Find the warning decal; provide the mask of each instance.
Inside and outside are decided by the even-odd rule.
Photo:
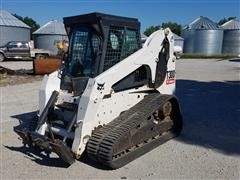
[[[166,84],[171,84],[175,83],[175,74],[176,74],[175,70],[171,70],[173,71],[167,71],[167,75]]]

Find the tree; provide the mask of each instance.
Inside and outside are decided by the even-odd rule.
[[[235,17],[227,17],[229,18],[224,18],[219,20],[218,24],[221,25],[225,23],[230,20],[235,19],[237,18]]]
[[[163,23],[160,25],[155,26],[151,26],[147,28],[146,29],[144,32],[145,35],[148,36],[154,32],[155,31],[160,29],[161,28],[165,28],[169,27],[173,33],[178,34],[176,35],[180,35],[182,26],[181,25],[174,22],[166,22],[168,23]]]
[[[31,40],[32,38],[32,33],[41,27],[40,26],[39,23],[38,25],[36,21],[29,17],[23,17],[19,15],[15,14],[13,14],[15,17],[22,21],[29,26],[30,26],[31,30],[30,28],[31,36]]]
[[[181,25],[174,22],[169,22],[165,23],[162,23],[161,27],[164,28],[165,28],[169,27],[173,33],[174,33],[180,36],[181,32],[182,25],[181,27]]]
[[[152,34],[154,32],[160,29],[160,25],[156,25],[158,26],[151,26],[147,28],[146,29],[144,32],[145,35],[148,36]]]

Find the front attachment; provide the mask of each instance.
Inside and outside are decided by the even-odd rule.
[[[75,160],[73,154],[68,146],[62,141],[58,139],[49,139],[49,138],[39,134],[35,132],[28,131],[27,129],[21,129],[17,127],[14,127],[14,131],[22,138],[24,144],[26,145],[26,144],[30,147],[38,148],[39,149],[46,152],[48,155],[50,152],[54,152],[69,165],[73,164]]]
[[[72,119],[68,122],[66,129],[67,130],[55,127],[57,126],[53,127],[59,131],[64,132],[64,137],[54,135],[52,124],[55,122],[55,118],[54,112],[55,106],[59,93],[56,91],[54,91],[51,96],[45,107],[38,120],[36,126],[35,131],[32,131],[25,128],[19,127],[21,126],[14,127],[14,131],[22,138],[23,142],[24,145],[28,145],[29,147],[33,147],[41,150],[46,152],[46,154],[51,154],[49,153],[54,152],[69,165],[71,165],[75,160],[74,161],[74,156],[70,148],[66,143],[66,141],[69,136],[71,129],[74,124],[75,120],[76,109],[77,109],[75,106]],[[45,124],[46,124],[48,129],[48,134],[43,135],[39,133],[38,134],[39,129]]]

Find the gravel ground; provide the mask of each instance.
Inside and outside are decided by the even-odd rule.
[[[96,167],[85,159],[78,161],[68,168],[64,168],[62,162],[51,154],[52,160],[23,147],[13,131],[13,127],[19,124],[18,120],[22,120],[29,121],[37,108],[39,81],[13,86],[0,87],[0,92],[1,104],[0,108],[1,120],[0,125],[1,139],[0,156],[1,166],[0,175],[2,179],[111,179],[217,179],[240,179],[240,101],[240,79],[239,75],[240,65],[240,60],[226,60],[222,61],[210,60],[186,60],[182,59],[177,61],[177,96],[179,97],[182,108],[184,120],[183,132],[179,137],[169,141],[161,146],[125,166],[117,170],[106,170]]]
[[[0,61],[0,66],[2,66],[13,70],[24,69],[28,69],[26,70],[33,69],[33,62],[30,60],[26,61],[28,60],[22,61],[24,60],[9,60],[1,62]]]

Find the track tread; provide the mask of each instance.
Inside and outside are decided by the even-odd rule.
[[[89,140],[87,147],[87,152],[90,158],[103,164],[113,169],[118,168],[124,165],[132,160],[157,146],[157,139],[153,138],[149,144],[149,140],[143,140],[147,144],[143,146],[141,152],[141,147],[135,150],[131,151],[127,149],[120,153],[119,157],[113,160],[113,151],[114,147],[122,137],[129,135],[133,129],[136,129],[138,125],[145,121],[154,111],[157,108],[166,101],[170,99],[175,97],[171,95],[162,95],[158,93],[154,93],[145,96],[143,100],[116,118],[108,124],[95,131]],[[179,134],[168,132],[161,136],[161,138],[158,143],[163,143],[169,139]],[[168,126],[163,124],[164,126],[159,128],[162,133],[168,130]],[[134,147],[139,145],[133,144]],[[125,153],[129,151],[131,153]],[[151,148],[151,143],[153,144]],[[182,130],[178,130],[179,132]]]

